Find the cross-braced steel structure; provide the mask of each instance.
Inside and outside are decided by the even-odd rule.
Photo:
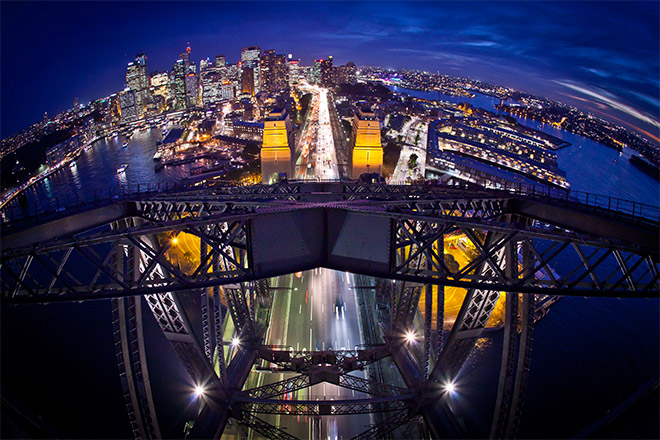
[[[293,438],[289,434],[259,418],[257,414],[311,415],[315,416],[389,412],[388,422],[371,427],[357,438],[380,438],[421,415],[432,438],[464,435],[447,404],[448,392],[441,386],[457,376],[485,327],[501,294],[506,296],[503,353],[491,437],[515,437],[523,406],[532,346],[536,299],[544,295],[650,297],[658,295],[660,268],[658,257],[658,211],[628,212],[610,204],[590,204],[567,196],[558,198],[545,194],[521,194],[515,191],[435,186],[392,186],[337,182],[244,187],[219,186],[130,197],[102,206],[51,217],[44,223],[26,221],[4,224],[1,263],[3,305],[113,298],[117,353],[131,426],[136,437],[153,438],[160,436],[150,391],[137,295],[143,295],[159,326],[195,383],[204,384],[204,405],[188,436],[217,439],[230,418],[270,438]],[[268,278],[318,267],[349,271],[375,280],[376,295],[390,312],[381,329],[385,344],[361,350],[296,352],[262,345],[266,324],[259,312],[268,310],[270,294]],[[362,393],[360,398],[333,401],[285,400],[281,396],[320,383],[329,383]],[[250,370],[262,360],[297,374],[290,379],[251,389],[243,389]],[[397,366],[406,387],[398,387],[349,374],[387,358]],[[468,289],[457,318],[447,336],[443,334],[443,290],[446,285]],[[201,296],[202,338],[198,340],[180,298],[183,293]],[[457,236],[464,237],[470,258],[460,263],[446,252],[445,241]],[[423,315],[421,351],[414,348],[405,335]],[[230,319],[242,344],[227,348],[222,333],[226,319]],[[171,248],[177,238],[194,243],[195,255],[182,255]],[[438,292],[437,309],[432,308],[433,288]],[[420,297],[425,299],[425,310],[419,310]]]

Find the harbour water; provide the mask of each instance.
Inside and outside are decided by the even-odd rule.
[[[659,370],[659,327],[660,302],[656,299],[608,299],[562,298],[536,326],[529,384],[520,432],[521,439],[535,434],[545,438],[565,437],[576,433],[615,407]],[[47,420],[61,421],[59,428],[73,436],[92,437],[102,428],[108,437],[129,437],[128,426],[114,426],[110,420],[123,420],[123,404],[115,365],[109,302],[102,301],[80,304],[2,308],[3,384],[28,405],[39,409]],[[75,167],[66,168],[28,189],[24,201],[11,202],[14,209],[28,209],[36,204],[53,208],[75,203],[77,197],[87,199],[106,194],[109,189],[140,185],[163,185],[187,177],[190,165],[155,172],[152,157],[162,134],[160,128],[134,133],[127,148],[122,148],[123,138],[100,140],[78,158]],[[560,169],[564,170],[573,189],[617,197],[658,206],[660,197],[659,183],[635,168],[627,161],[630,151],[619,152],[582,137],[521,118],[521,123],[547,132],[570,142],[571,146],[557,152]],[[164,436],[180,437],[183,422],[195,411],[187,393],[186,376],[152,320],[145,320],[148,341],[153,344],[149,351],[152,379]],[[477,435],[487,435],[490,423],[483,414],[492,414],[499,370],[500,334],[482,346],[461,373],[455,405],[458,414],[478,427]],[[10,385],[6,379],[17,369],[27,369],[39,376],[44,367],[67,379],[75,376],[75,383],[55,386],[54,396],[44,398],[40,384]],[[417,91],[406,91],[411,95],[454,102],[467,102],[493,111],[499,99],[481,94],[472,99]],[[68,391],[78,393],[81,402],[79,408],[57,409],[56,393]],[[102,419],[87,402],[96,402],[101,394],[109,396],[103,407],[118,417]],[[83,362],[72,361],[80,350],[89,350],[89,359]],[[124,176],[118,175],[116,171],[124,163],[129,164]],[[182,406],[187,408],[187,414],[178,412]],[[44,350],[44,333],[48,341]]]

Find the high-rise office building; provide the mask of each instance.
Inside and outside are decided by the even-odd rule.
[[[299,83],[302,78],[302,70],[300,64],[300,59],[288,59],[288,70],[289,86],[293,86]]]
[[[321,60],[321,64],[320,68],[321,72],[321,85],[324,87],[330,87],[334,86],[336,82],[335,79],[335,73],[333,65],[333,59],[331,55],[327,59]]]
[[[218,55],[215,57],[215,61],[214,66],[221,75],[223,79],[227,79],[227,68],[226,59],[224,55]]]
[[[337,75],[337,84],[345,83],[353,85],[357,84],[356,73],[356,68],[355,63],[349,62],[342,66],[338,66],[336,71]]]
[[[277,55],[274,50],[266,50],[261,57],[260,63],[261,81],[262,86],[261,90],[275,93],[287,87],[288,85],[288,71],[286,57],[284,54]]]
[[[199,96],[200,94],[198,78],[194,70],[189,70],[185,78],[186,105],[188,108],[195,107],[199,106]]]
[[[211,65],[210,60],[208,57],[205,59],[200,60],[200,68],[199,70],[200,74],[205,70]]]
[[[261,89],[260,60],[261,52],[261,48],[258,46],[251,46],[242,48],[241,53],[241,68],[252,68],[254,72],[252,72],[254,84],[253,88],[255,93],[258,93]]]
[[[134,61],[128,64],[126,74],[126,86],[135,92],[136,105],[138,116],[138,118],[142,118],[148,102],[149,82],[147,68],[147,58],[145,54],[140,54],[135,57]]]
[[[191,52],[191,48],[192,47],[188,46],[185,51],[180,54],[179,59],[183,61],[186,72],[191,65],[191,57],[190,59]]]
[[[357,111],[354,116],[351,138],[349,159],[350,161],[350,173],[351,177],[357,179],[362,173],[381,173],[383,158],[383,149],[381,143],[380,123],[373,112],[368,109],[364,108]]]
[[[166,72],[155,72],[151,74],[150,83],[150,90],[152,96],[162,96],[165,101],[169,100],[171,95],[170,94],[171,91],[169,85],[169,74]]]
[[[317,84],[317,85],[321,84],[321,68],[323,60],[315,60],[313,67],[309,70],[308,81],[312,84]]]
[[[220,99],[220,90],[223,82],[223,78],[219,68],[213,67],[208,67],[207,69],[200,73],[202,93],[202,102],[204,105],[212,103]]]
[[[180,59],[175,62],[170,79],[171,93],[170,91],[171,96],[174,100],[173,108],[178,110],[186,108],[186,84],[185,80],[186,76],[186,72],[184,60]]]
[[[137,102],[136,95],[138,94],[133,90],[129,88],[119,93],[119,100],[121,119],[122,122],[131,122],[136,120],[140,117],[138,113]]]
[[[244,66],[242,69],[241,79],[242,91],[243,94],[247,94],[254,97],[255,91],[254,68]]]
[[[290,178],[293,176],[294,165],[293,161],[295,148],[294,137],[289,116],[285,109],[273,109],[264,122],[263,135],[263,141],[261,152],[262,182],[268,184],[278,181],[281,175]]]
[[[220,100],[230,100],[234,99],[235,95],[235,84],[233,81],[225,80],[221,85],[220,90],[220,94],[219,96]]]

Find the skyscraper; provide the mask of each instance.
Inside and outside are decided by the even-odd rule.
[[[223,76],[220,71],[221,69],[214,67],[209,67],[200,74],[202,93],[202,101],[204,105],[212,103],[220,99],[220,89],[223,82]]]
[[[289,85],[292,86],[298,83],[302,79],[300,64],[300,59],[288,59],[288,69]]]
[[[119,93],[119,100],[121,119],[122,122],[131,122],[136,120],[139,118],[136,99],[137,93],[133,90],[129,88]]]
[[[260,60],[261,52],[261,48],[258,46],[250,46],[248,47],[244,47],[241,51],[241,64],[242,68],[252,68],[253,70],[252,74],[254,83],[253,88],[253,94],[259,92],[261,89]]]
[[[186,89],[185,78],[186,72],[184,60],[180,59],[175,62],[171,76],[171,90],[170,94],[174,99],[174,109],[182,109],[186,108]]]
[[[152,96],[162,96],[165,101],[169,101],[170,97],[169,76],[167,72],[153,72],[150,81],[150,87]]]
[[[287,87],[288,83],[288,71],[286,57],[284,54],[277,55],[274,50],[266,50],[261,57],[260,66],[262,91],[267,91],[271,93],[277,92]]]
[[[217,55],[215,58],[215,67],[218,71],[224,80],[227,78],[227,70],[226,59],[224,55]]]
[[[179,59],[183,61],[186,72],[189,67],[190,67],[191,63],[190,56],[191,52],[191,48],[189,45],[184,52],[179,55]]]
[[[333,59],[331,55],[327,59],[321,60],[321,64],[320,68],[321,72],[321,85],[324,87],[330,87],[334,86],[336,82],[335,79],[335,73],[333,65]]]
[[[337,77],[336,75],[337,84],[345,83],[355,85],[357,81],[356,80],[356,67],[354,63],[350,62],[343,66],[338,66],[336,69]]]
[[[313,84],[321,84],[321,67],[323,60],[315,60],[314,65],[309,72],[309,74],[308,81]]]
[[[243,67],[241,77],[242,93],[251,95],[252,97],[255,93],[254,68],[248,67]]]
[[[128,63],[126,75],[126,86],[135,92],[135,97],[137,113],[139,118],[143,117],[148,101],[149,94],[149,83],[147,67],[147,58],[145,54],[140,54],[135,57],[134,62]]]

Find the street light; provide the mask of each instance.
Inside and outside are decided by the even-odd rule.
[[[178,243],[178,239],[177,237],[173,237],[172,240],[172,244],[176,245]]]
[[[231,344],[232,347],[236,347],[240,345],[240,339],[238,338],[233,338]]]
[[[205,392],[205,388],[203,386],[199,385],[198,384],[195,388],[195,396],[198,398],[203,396]]]
[[[411,344],[415,342],[416,338],[414,332],[410,331],[405,335],[405,337],[407,342],[411,343]]]
[[[450,396],[454,396],[456,393],[456,387],[455,383],[451,380],[447,380],[444,384],[443,386],[446,393]]]

